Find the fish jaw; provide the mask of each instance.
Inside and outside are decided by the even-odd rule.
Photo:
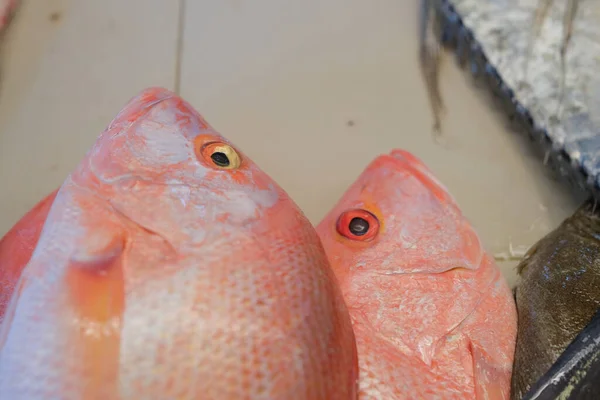
[[[134,98],[109,126],[60,189],[47,218],[46,226],[9,306],[11,321],[3,324],[0,339],[4,343],[0,357],[0,399],[41,394],[46,398],[78,399],[97,389],[100,381],[107,383],[95,393],[103,399],[172,398],[240,399],[356,399],[358,371],[356,345],[348,311],[315,230],[288,195],[260,169],[209,126],[186,102],[164,89],[151,89]],[[202,151],[215,144],[238,155],[241,161],[235,169],[214,168]]]
[[[366,335],[395,349],[396,365],[405,364],[418,378],[410,377],[424,387],[429,385],[423,370],[437,377],[437,393],[450,396],[454,389],[464,387],[457,398],[507,398],[516,332],[516,312],[513,297],[495,263],[485,252],[475,231],[464,217],[450,194],[419,159],[404,150],[394,150],[389,154],[378,157],[369,165],[317,227],[318,232],[339,282],[352,318],[359,348],[359,360],[367,356],[362,351],[375,351],[376,346],[361,349],[361,344],[370,341],[360,335]],[[369,228],[364,236],[352,236],[348,221],[365,213],[371,214]],[[390,382],[381,382],[378,389],[383,392],[394,386],[399,398],[427,395]],[[385,360],[383,356],[375,354],[368,370],[361,362],[361,394],[366,384],[362,377],[378,375],[375,369],[386,370],[385,366],[376,367],[377,359]],[[490,320],[486,314],[492,309],[502,314],[497,321]],[[452,360],[472,360],[454,365]],[[452,390],[452,382],[463,382]],[[490,290],[497,294],[488,301]],[[377,233],[370,232],[373,226],[377,227]]]

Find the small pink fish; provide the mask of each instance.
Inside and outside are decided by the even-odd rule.
[[[514,301],[510,290],[492,258],[486,254],[475,231],[463,216],[451,195],[422,162],[408,152],[397,150],[374,160],[320,224],[317,229],[340,284],[352,318],[359,352],[359,399],[508,399],[515,342],[517,317]]]
[[[141,399],[258,399],[305,400],[356,399],[358,367],[354,337],[349,315],[317,234],[300,210],[277,184],[217,132],[185,101],[165,89],[156,88],[143,91],[122,110],[59,190],[49,212],[36,247],[16,287],[0,331],[0,399],[120,400]]]

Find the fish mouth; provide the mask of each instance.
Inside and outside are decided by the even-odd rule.
[[[454,200],[447,188],[433,173],[425,164],[422,160],[406,150],[400,149],[393,149],[387,154],[381,155],[375,159],[369,168],[379,168],[385,166],[392,169],[397,172],[411,175],[420,181],[440,199],[450,200],[454,203]]]
[[[387,154],[383,154],[379,156],[374,160],[373,164],[377,166],[382,164],[390,166],[399,171],[407,171],[416,170],[423,173],[429,173],[428,169],[426,168],[421,160],[406,150],[400,149],[393,149]]]
[[[176,94],[167,89],[160,87],[151,87],[141,91],[137,95],[130,99],[109,125],[106,131],[111,131],[115,128],[119,127],[120,129],[115,134],[121,133],[122,131],[127,129],[140,118],[149,112],[153,107],[162,102],[169,99],[174,98]],[[126,126],[119,126],[123,124]]]
[[[389,156],[414,166],[417,165],[422,166],[424,165],[422,161],[418,158],[409,152],[405,150],[401,149],[393,149],[389,154]]]

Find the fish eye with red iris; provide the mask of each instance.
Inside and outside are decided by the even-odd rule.
[[[353,209],[345,211],[341,214],[337,221],[336,227],[339,234],[349,239],[359,241],[371,241],[378,233],[380,228],[378,219],[371,212],[361,209]]]

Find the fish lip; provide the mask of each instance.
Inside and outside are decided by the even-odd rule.
[[[165,88],[156,86],[158,87],[149,87],[139,92],[126,103],[116,116],[109,124],[105,131],[108,132],[127,122],[127,115],[136,111],[140,113],[138,117],[134,121],[130,121],[129,123],[119,127],[117,132],[113,132],[113,136],[117,136],[127,131],[144,116],[157,105],[167,100],[175,98],[177,94]],[[153,96],[153,99],[148,98]]]
[[[406,150],[400,149],[392,149],[389,153],[380,155],[367,167],[368,170],[377,169],[384,167],[392,168],[396,172],[411,175],[420,181],[431,192],[442,201],[450,202],[455,205],[456,201],[446,186],[441,182],[421,159]]]
[[[423,161],[408,151],[407,150],[396,148],[398,149],[392,149],[389,153],[380,155],[379,158],[391,162],[396,165],[403,168],[410,167],[414,168],[420,171],[423,171],[424,167]]]
[[[420,170],[418,164],[415,164],[414,161],[421,161],[406,151],[401,149],[392,149],[389,153],[385,154],[381,154],[373,160],[369,169],[373,168],[377,168],[385,165],[391,167],[395,170],[399,172],[406,171],[411,169],[415,169]]]
[[[96,149],[104,146],[107,140],[109,141],[122,135],[126,135],[139,124],[143,122],[150,112],[158,105],[162,103],[180,97],[170,90],[159,86],[145,88],[139,92],[127,102],[100,135],[96,142],[88,153],[84,162],[86,167],[90,173],[104,184],[107,184],[116,188],[123,187],[129,189],[134,186],[139,182],[143,182],[147,183],[152,181],[135,173],[126,173],[116,176],[108,177],[104,174],[102,165],[98,165],[98,160],[93,155]],[[75,178],[74,182],[79,184],[79,178]],[[131,118],[131,114],[136,114],[136,118]],[[159,182],[153,182],[153,184],[162,184]]]
[[[399,160],[402,160],[406,162],[415,162],[422,163],[422,161],[412,154],[406,150],[401,149],[397,148],[399,149],[394,149],[390,151],[388,155]]]

